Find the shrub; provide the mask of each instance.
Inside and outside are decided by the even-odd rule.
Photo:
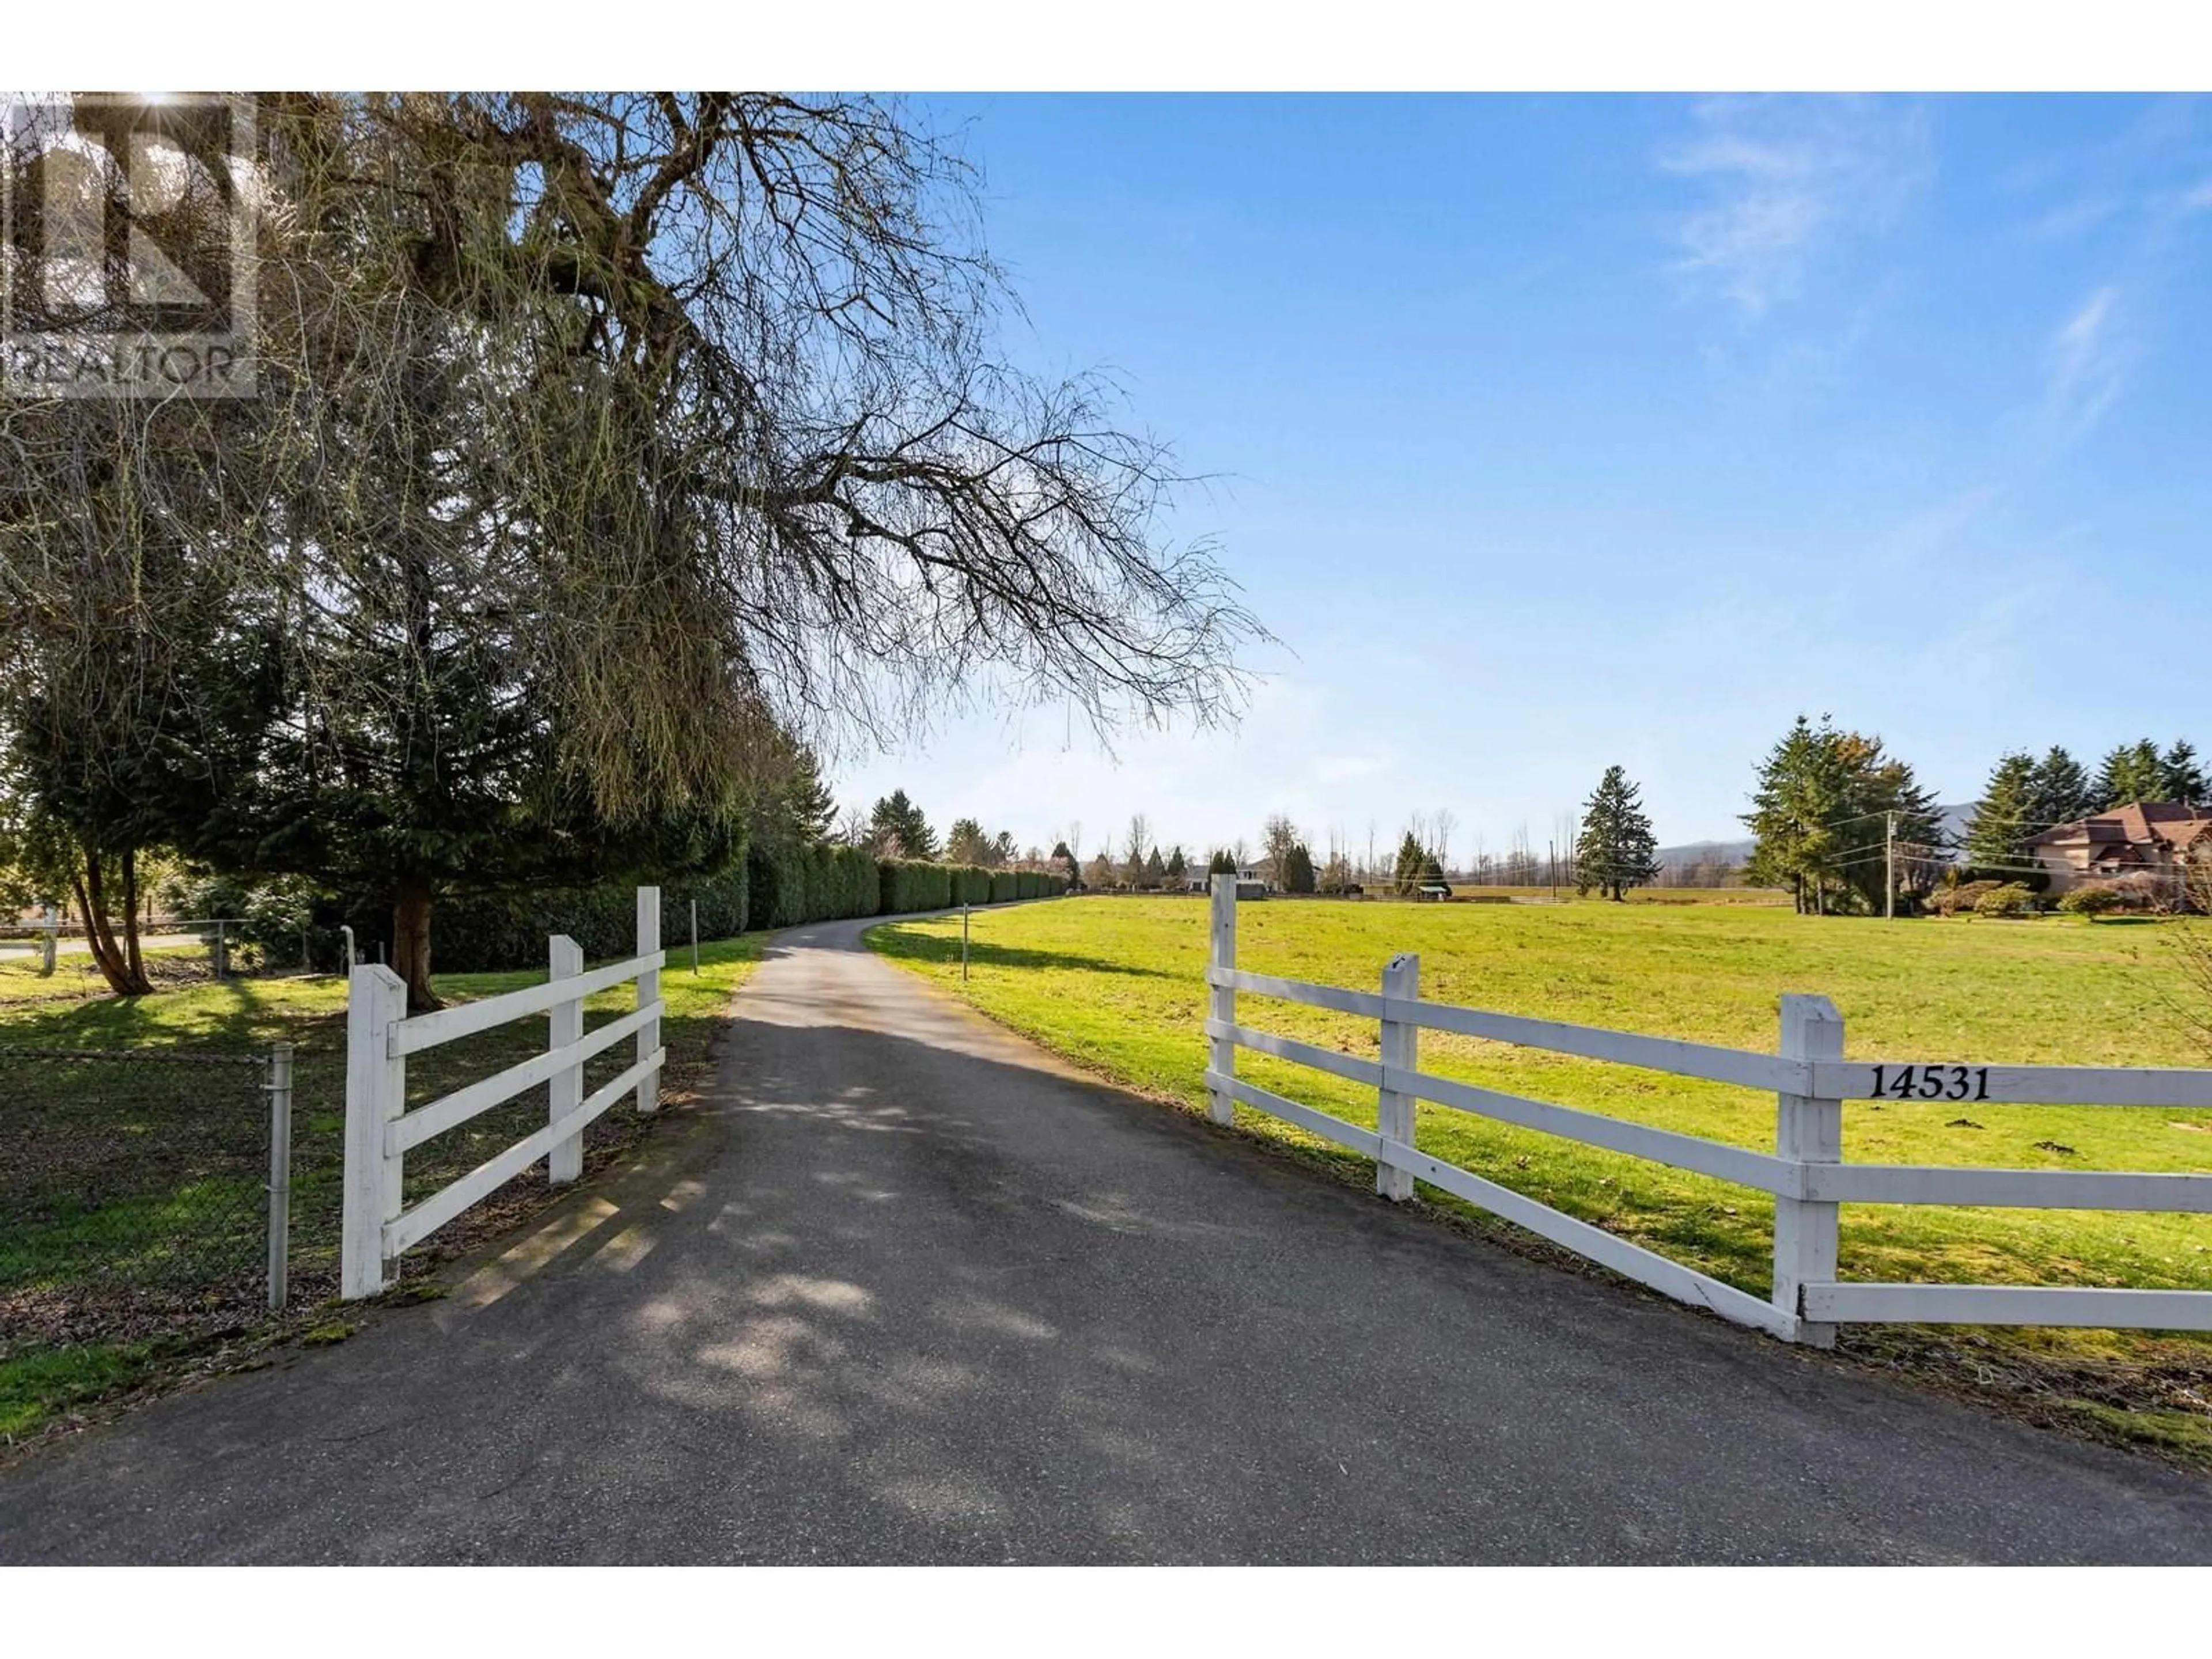
[[[2179,878],[2172,875],[2147,871],[2125,873],[2112,879],[2108,884],[2123,897],[2124,908],[2132,911],[2152,912],[2175,908],[2184,894]]]
[[[2127,908],[2127,901],[2124,895],[2109,884],[2099,884],[2080,886],[2069,890],[2058,900],[2057,908],[2066,913],[2094,916]]]
[[[2038,908],[2034,894],[2025,884],[2008,883],[1993,885],[1974,901],[1973,910],[1978,916],[2002,919],[2032,916]]]
[[[2003,884],[1991,880],[1978,880],[1941,886],[1929,896],[1929,906],[1939,915],[1948,916],[1973,910],[1980,899]]]
[[[336,969],[343,950],[336,928],[347,919],[343,903],[316,890],[304,877],[288,876],[255,884],[228,876],[204,876],[186,872],[164,884],[159,896],[164,906],[180,919],[196,921],[222,919],[232,924],[224,930],[233,966],[286,971],[307,967]],[[216,930],[209,927],[204,931],[211,940]]]
[[[2172,899],[2172,884],[2148,872],[2123,875],[2106,882],[2090,883],[2072,889],[2058,900],[2058,908],[2069,913],[2093,916],[2113,913],[2148,913],[2166,908]]]

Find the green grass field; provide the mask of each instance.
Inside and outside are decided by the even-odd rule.
[[[82,1268],[116,1241],[108,1236],[173,1212],[194,1226],[243,1229],[244,1260],[257,1259],[260,1172],[248,1176],[255,1200],[210,1224],[195,1191],[149,1189],[88,1211],[46,1200],[72,1181],[70,1137],[137,1138],[163,1133],[163,1114],[179,1108],[156,1068],[133,1074],[56,1067],[38,1075],[40,1121],[65,1126],[47,1165],[19,1138],[7,1169],[10,1188],[40,1220],[9,1239],[12,1276],[0,1281],[0,1437],[21,1437],[65,1407],[139,1382],[198,1346],[194,1333],[205,1323],[188,1304],[155,1318],[139,1303],[112,1318]],[[309,1304],[334,1289],[342,1153],[345,988],[337,975],[245,978],[191,984],[132,1000],[88,994],[60,975],[42,981],[28,962],[0,963],[0,1047],[236,1053],[289,1041],[295,1046],[293,1271],[296,1296]],[[688,951],[672,951],[662,976],[666,1097],[696,1085],[732,992],[759,960],[764,933],[702,945],[700,973],[690,972]],[[410,1205],[544,1122],[543,1086],[427,1143],[408,1158],[406,1200]],[[537,1017],[431,1050],[409,1061],[410,1107],[541,1051],[546,1024]],[[543,981],[543,972],[439,975],[434,982],[448,1000],[473,1000]],[[586,1130],[587,1171],[635,1136],[636,1116],[619,1105]],[[495,1225],[544,1194],[542,1164],[509,1183],[483,1212]],[[632,994],[626,985],[586,1002],[587,1027],[626,1012]],[[422,1248],[421,1260],[434,1261],[481,1231],[466,1217]],[[625,1042],[590,1063],[587,1087],[618,1073],[630,1057]],[[0,1100],[0,1128],[8,1128],[13,1103]],[[92,1339],[55,1340],[58,1326]],[[228,1260],[240,1253],[212,1248],[206,1254]]]
[[[13,955],[0,958],[0,1033],[10,1016],[5,1004],[78,1001],[109,996],[108,988],[90,955],[84,952],[59,953],[53,975],[40,975],[35,957]],[[204,944],[191,943],[147,946],[143,954],[158,983],[164,975],[181,975],[204,969],[210,953]],[[0,1034],[0,1041],[13,1041]]]
[[[1844,1015],[1847,1054],[1883,1059],[2130,1065],[2205,1063],[2190,1043],[2164,925],[1818,919],[1757,906],[1360,904],[1270,901],[1239,908],[1239,966],[1255,971],[1371,990],[1395,951],[1418,951],[1428,1000],[1773,1052],[1781,992],[1824,992]],[[1118,1080],[1195,1105],[1201,1103],[1206,904],[1196,898],[1067,900],[974,915],[969,999],[982,1011]],[[1841,1274],[1847,1279],[2212,1289],[2212,1219],[2191,1216],[1849,1206],[1843,1210]],[[1421,1148],[1762,1296],[1770,1290],[1771,1199],[1716,1181],[1424,1103],[1418,1129]],[[2154,1171],[2212,1171],[2212,1113],[2158,1109],[1851,1103],[1845,1107],[1845,1158],[1863,1161]],[[1420,1063],[1438,1074],[1749,1147],[1772,1150],[1773,1097],[1691,1079],[1425,1031]],[[1372,1059],[1378,1050],[1375,1022],[1246,995],[1243,1023]],[[1258,1085],[1371,1127],[1372,1090],[1244,1050],[1238,1069]],[[958,992],[958,921],[888,923],[870,934],[876,950]],[[1322,1146],[1302,1131],[1240,1106],[1239,1123],[1285,1140]]]

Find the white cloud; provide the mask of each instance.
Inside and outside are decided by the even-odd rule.
[[[1707,100],[1697,106],[1698,136],[1661,154],[1662,169],[1704,185],[1709,202],[1676,222],[1674,232],[1684,252],[1677,267],[1713,284],[1754,318],[1794,295],[1820,252],[1844,240],[1887,230],[1931,172],[1925,123],[1917,109],[1884,100],[1826,97],[1814,99],[1731,98]]]
[[[2080,198],[2049,210],[2030,228],[2030,236],[2039,240],[2063,240],[2085,234],[2112,217],[2122,206],[2121,201],[2108,197]]]
[[[1987,518],[2002,499],[2002,492],[1995,486],[1983,485],[1968,489],[1911,513],[1873,542],[1869,557],[1886,568],[1907,572],[1951,557],[1966,532]]]
[[[2049,345],[2045,407],[2047,418],[2063,437],[2082,436],[2101,418],[2122,390],[2129,353],[2120,325],[2117,321],[2120,289],[2109,284],[2094,290],[2057,329]]]

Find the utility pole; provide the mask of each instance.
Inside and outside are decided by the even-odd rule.
[[[1885,920],[1894,920],[1894,864],[1896,813],[1893,811],[1886,814],[1885,873]]]

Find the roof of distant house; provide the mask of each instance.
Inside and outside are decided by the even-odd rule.
[[[2147,802],[2131,804],[2073,823],[2055,826],[2027,839],[2031,847],[2085,840],[2092,846],[2160,846],[2185,848],[2212,830],[2212,809],[2173,802]]]

